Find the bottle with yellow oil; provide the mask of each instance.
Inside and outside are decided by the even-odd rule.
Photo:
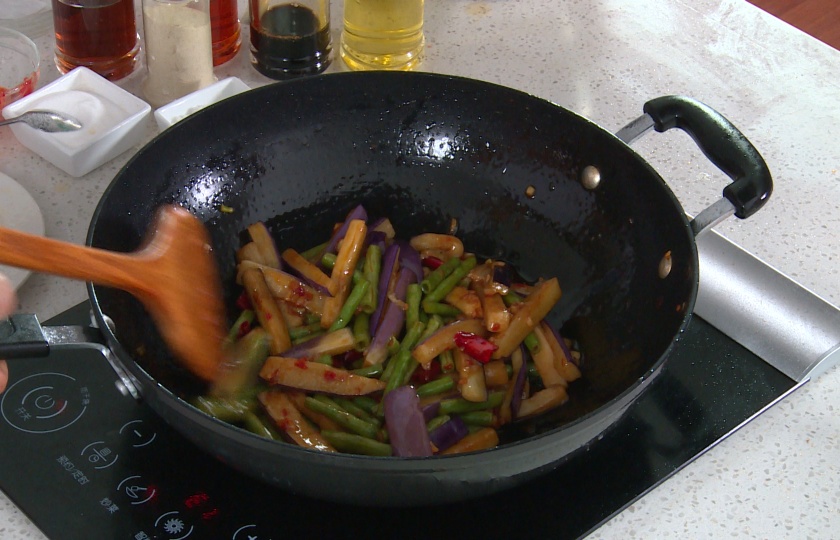
[[[424,0],[345,0],[344,6],[343,27],[340,43],[340,56],[348,67],[353,70],[409,70],[415,67],[420,61],[425,41],[423,32],[424,12]]]

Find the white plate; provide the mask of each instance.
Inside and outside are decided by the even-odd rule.
[[[17,182],[5,174],[0,173],[0,227],[13,229],[39,236],[43,236],[45,231],[44,219],[39,207],[28,191]],[[0,271],[8,277],[16,290],[32,272],[26,270],[0,265]]]

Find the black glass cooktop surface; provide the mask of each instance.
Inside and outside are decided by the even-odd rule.
[[[116,378],[106,361],[92,350],[56,350],[48,358],[18,360],[11,364],[11,384],[0,400],[0,487],[50,539],[92,539],[165,540],[188,539],[277,540],[284,538],[498,538],[502,537],[577,538],[586,535],[794,387],[796,383],[697,317],[693,318],[661,375],[616,424],[597,440],[539,479],[492,497],[443,506],[403,509],[382,509],[346,506],[297,496],[263,484],[229,468],[182,438],[144,405],[122,395],[114,385]],[[49,322],[82,325],[89,320],[87,304],[81,304]]]

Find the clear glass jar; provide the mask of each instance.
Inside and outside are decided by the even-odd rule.
[[[146,60],[148,73],[142,89],[146,98],[154,107],[159,107],[185,95],[214,83],[211,26],[209,0],[143,0],[143,14]]]

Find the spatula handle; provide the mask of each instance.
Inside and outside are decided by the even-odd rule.
[[[142,279],[138,279],[138,263],[142,263],[135,255],[112,252],[95,248],[77,245],[53,239],[37,236],[6,228],[0,228],[0,263],[43,273],[48,273],[79,280],[96,282],[97,284],[119,288],[129,291],[137,291],[141,288]]]

